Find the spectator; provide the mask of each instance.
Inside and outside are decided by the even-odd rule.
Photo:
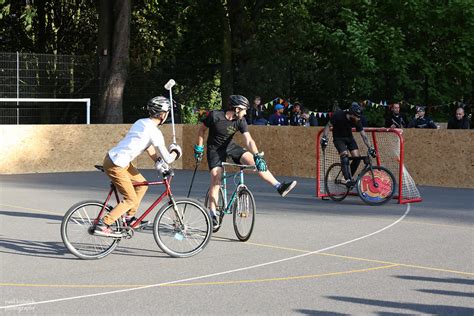
[[[310,121],[311,117],[307,108],[303,107],[302,106],[301,113],[302,111],[301,120],[301,126],[305,126],[306,127],[311,126],[311,125]],[[317,126],[317,121],[316,124]]]
[[[288,118],[283,114],[284,110],[284,106],[281,104],[276,104],[275,107],[275,113],[270,116],[269,120],[269,124],[272,125],[279,125],[277,126],[284,125],[288,125]]]
[[[306,122],[305,122],[303,118],[303,114],[301,108],[301,104],[298,102],[297,102],[293,105],[292,110],[290,113],[290,125],[295,126],[300,126],[305,125]]]
[[[309,114],[309,116],[308,120],[309,126],[318,126],[318,120],[316,115],[313,111],[313,113]],[[307,109],[303,109],[305,110],[303,112],[307,114]]]
[[[423,106],[417,106],[416,111],[416,113],[414,118],[408,125],[409,128],[424,128],[437,129],[438,127],[433,121],[432,119],[427,116],[425,116],[425,107]]]
[[[390,114],[386,117],[385,123],[385,127],[390,128],[403,128],[407,127],[408,122],[405,116],[400,113],[400,104],[398,103],[394,103],[393,105],[392,103],[390,110],[391,110]]]
[[[450,129],[469,129],[470,127],[470,123],[468,119],[465,116],[464,108],[462,107],[458,107],[455,112],[455,116],[451,118],[448,122],[448,124],[447,128]]]
[[[247,122],[248,124],[261,125],[266,125],[268,121],[265,117],[264,112],[264,108],[261,102],[261,97],[257,95],[254,99],[254,102],[252,107],[249,112],[251,112],[246,117]]]

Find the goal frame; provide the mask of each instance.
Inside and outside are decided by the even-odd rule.
[[[89,125],[90,123],[90,117],[91,113],[90,111],[91,103],[91,99],[89,98],[76,98],[78,99],[73,98],[69,99],[49,98],[0,98],[0,102],[18,102],[16,103],[25,102],[38,102],[42,103],[63,102],[86,103],[86,124]],[[17,112],[17,114],[17,124],[21,124],[19,122],[19,117]],[[19,107],[17,110],[18,111]]]
[[[379,143],[376,135],[382,133],[391,133],[398,137],[400,148],[395,150],[397,150],[398,158],[398,174],[394,174],[397,180],[398,194],[394,195],[393,199],[397,199],[399,204],[418,202],[422,201],[422,197],[415,197],[407,198],[403,196],[403,187],[404,171],[409,176],[408,172],[404,166],[404,141],[402,135],[402,130],[393,128],[364,128],[364,131],[368,134],[377,153],[375,160],[377,166],[382,166],[379,150]],[[319,198],[323,198],[328,197],[328,194],[324,192],[324,179],[325,175],[323,174],[321,169],[327,170],[330,165],[326,165],[323,169],[321,165],[322,155],[322,150],[320,144],[321,135],[324,131],[324,128],[317,133],[316,138],[316,196]],[[334,146],[332,142],[327,146]]]

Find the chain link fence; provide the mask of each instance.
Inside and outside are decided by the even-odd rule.
[[[0,98],[38,98],[67,99],[90,98],[93,105],[97,106],[99,91],[97,61],[95,57],[68,55],[59,55],[24,53],[10,53],[0,52]],[[82,124],[86,122],[86,107],[84,103],[62,101],[56,102],[5,102],[0,100],[0,124]]]

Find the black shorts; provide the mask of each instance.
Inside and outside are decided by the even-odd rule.
[[[354,138],[355,137],[341,137],[339,138],[334,138],[333,142],[339,154],[347,150],[351,151],[359,149],[358,148],[358,146]]]
[[[234,163],[240,164],[240,157],[247,151],[241,147],[234,143],[230,143],[226,148],[222,148],[216,149],[212,148],[208,148],[207,152],[207,156],[209,171],[216,167],[221,167],[223,162],[227,161],[227,157],[231,157]]]

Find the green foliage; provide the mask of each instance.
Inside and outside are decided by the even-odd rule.
[[[474,7],[471,0],[435,1],[419,0],[401,1],[391,0],[321,1],[313,0],[235,1],[137,0],[132,2],[130,62],[131,69],[125,95],[124,112],[127,122],[141,115],[140,106],[152,96],[165,93],[162,86],[171,77],[177,81],[175,98],[183,106],[183,122],[197,123],[199,109],[220,108],[222,75],[224,29],[230,27],[232,68],[231,83],[234,93],[244,94],[250,99],[259,94],[265,102],[278,96],[300,100],[309,110],[330,111],[336,101],[344,108],[353,100],[386,100],[390,102],[405,100],[412,104],[436,105],[458,100],[472,103],[474,78]],[[40,10],[36,1],[30,1],[30,6],[7,6],[5,0],[1,0],[0,23],[7,49],[44,52],[95,54],[98,23],[95,0],[73,0],[65,2],[49,2]],[[368,110],[369,122],[378,126],[383,124],[383,111]],[[436,107],[431,115],[440,118],[448,114]],[[13,12],[21,19],[11,18]],[[229,16],[224,16],[227,9]]]
[[[385,109],[383,106],[377,107],[373,106],[375,107],[369,107],[364,110],[364,114],[367,119],[368,123],[368,126],[373,127],[383,127],[385,123]]]

